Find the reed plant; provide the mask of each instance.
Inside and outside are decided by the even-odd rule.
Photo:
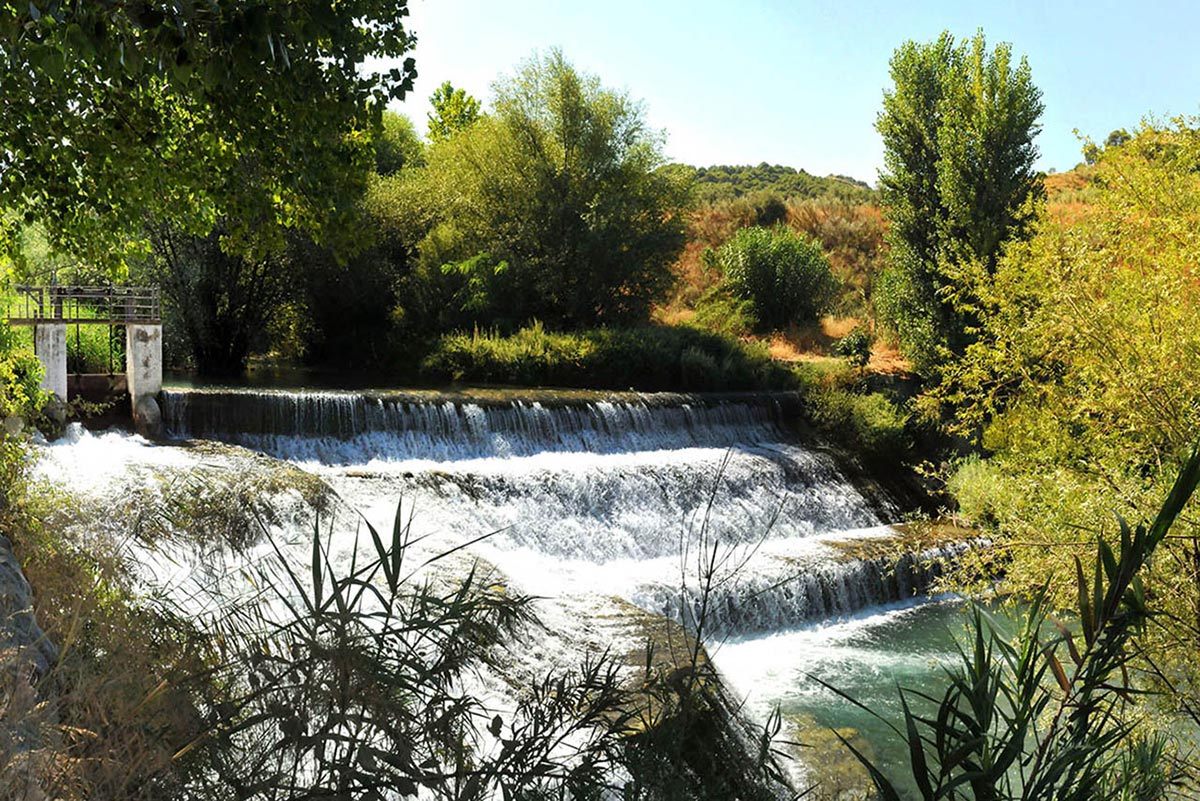
[[[1188,775],[1173,758],[1164,735],[1140,728],[1137,703],[1146,691],[1135,678],[1142,649],[1138,637],[1157,613],[1140,575],[1183,511],[1200,481],[1200,448],[1185,463],[1152,524],[1132,527],[1120,520],[1120,541],[1116,551],[1101,538],[1090,571],[1075,557],[1076,605],[1066,623],[1054,615],[1044,592],[1021,614],[1018,634],[1012,642],[980,604],[972,605],[968,639],[960,649],[958,665],[948,669],[942,694],[909,689],[900,691],[904,719],[897,725],[828,684],[822,684],[886,723],[908,745],[908,771],[922,801],[939,799],[1049,801],[1147,801],[1177,793]],[[881,800],[898,801],[904,797],[898,776],[890,776],[843,736],[837,735],[867,769]]]

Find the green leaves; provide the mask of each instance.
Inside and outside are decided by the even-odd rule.
[[[370,161],[369,133],[378,126],[381,108],[409,92],[416,73],[411,59],[380,75],[358,70],[367,57],[400,58],[414,43],[403,27],[406,3],[359,0],[338,3],[217,0],[206,4],[110,3],[30,3],[0,15],[0,128],[6,137],[0,148],[0,207],[32,213],[51,231],[58,248],[118,269],[146,214],[203,235],[215,220],[214,208],[278,245],[281,229],[304,227],[320,235],[331,229],[337,202],[362,191]],[[247,252],[256,247],[249,234],[229,239],[230,247]]]
[[[418,265],[400,295],[408,297],[404,314],[419,331],[469,330],[477,325],[511,331],[536,318],[553,327],[642,322],[671,283],[670,264],[684,244],[682,187],[655,169],[661,165],[661,136],[647,128],[642,107],[623,93],[604,88],[597,77],[580,73],[557,51],[524,63],[515,75],[496,83],[493,111],[430,147],[427,168],[412,175],[405,194],[421,223]],[[443,264],[476,264],[480,269],[443,271]],[[507,270],[490,269],[505,262]]]
[[[728,242],[715,251],[709,260],[722,273],[724,282],[735,295],[751,303],[753,316],[760,331],[780,330],[790,325],[815,322],[827,309],[837,292],[838,285],[819,243],[794,233],[781,225],[773,229],[754,227],[739,230]]]
[[[929,44],[907,42],[897,50],[890,65],[894,87],[884,94],[884,109],[876,123],[885,145],[885,171],[879,176],[883,202],[890,220],[891,270],[902,274],[891,278],[878,310],[900,339],[905,355],[926,374],[973,342],[979,314],[976,284],[994,272],[1004,244],[1028,236],[1034,213],[1028,200],[1040,191],[1033,168],[1042,102],[1025,59],[1013,67],[1010,46],[1002,43],[989,52],[982,32],[958,45],[948,32]]]
[[[1078,608],[1076,612],[1084,643],[1079,648],[1069,627],[1055,620],[1058,636],[1047,636],[1048,613],[1044,597],[1039,597],[1023,612],[1024,625],[1011,645],[977,605],[971,609],[971,650],[961,650],[961,665],[948,672],[947,685],[940,698],[901,690],[904,727],[901,734],[908,747],[909,767],[922,799],[1077,801],[1124,798],[1127,784],[1161,786],[1153,774],[1163,772],[1161,742],[1157,744],[1158,762],[1146,758],[1147,738],[1141,737],[1124,713],[1131,692],[1137,692],[1125,668],[1139,651],[1134,636],[1150,613],[1138,577],[1200,484],[1200,448],[1192,450],[1152,525],[1131,528],[1122,521],[1119,552],[1099,542],[1091,581],[1076,558]],[[899,798],[891,779],[864,755],[851,749],[867,767],[882,797]],[[936,711],[930,716],[913,714],[907,695],[919,697]],[[1064,646],[1069,662],[1059,658]]]
[[[455,90],[450,81],[445,81],[429,98],[433,111],[427,114],[429,140],[435,144],[445,140],[469,127],[479,118],[481,105],[479,101],[460,88]]]

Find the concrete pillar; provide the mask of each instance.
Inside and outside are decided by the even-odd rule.
[[[155,437],[161,433],[161,420],[157,397],[162,388],[162,325],[128,324],[126,328],[126,376],[135,426],[139,432]]]
[[[35,352],[44,369],[44,374],[41,384],[41,388],[56,395],[63,402],[67,401],[67,344],[65,323],[43,323],[35,326],[34,336]]]

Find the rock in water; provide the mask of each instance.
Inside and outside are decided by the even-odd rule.
[[[151,439],[161,438],[163,432],[162,417],[159,405],[153,396],[144,396],[139,398],[133,412],[135,430],[141,435]]]

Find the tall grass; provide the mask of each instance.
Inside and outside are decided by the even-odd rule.
[[[479,331],[443,336],[422,363],[421,370],[428,379],[458,382],[613,389],[706,391],[791,388],[795,383],[788,369],[772,361],[765,347],[683,326],[650,326],[628,329],[596,329],[572,333],[553,333],[536,323],[508,336]]]

